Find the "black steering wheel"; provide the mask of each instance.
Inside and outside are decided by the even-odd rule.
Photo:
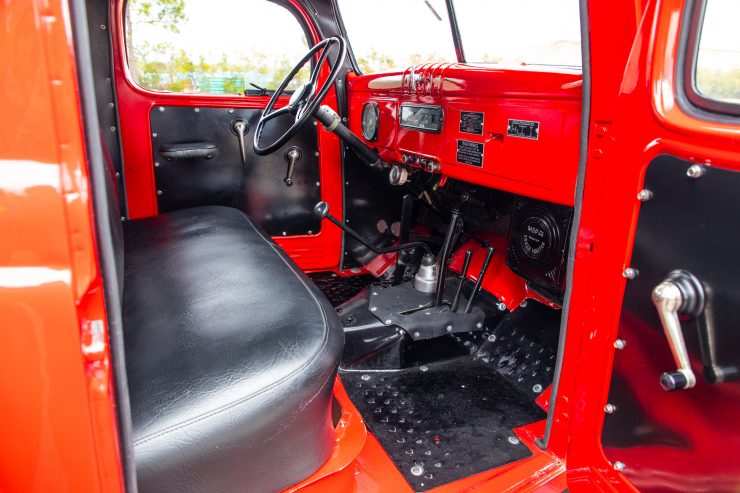
[[[340,36],[334,36],[321,41],[311,48],[308,52],[289,73],[273,94],[263,112],[255,129],[253,147],[255,153],[259,155],[266,155],[274,152],[281,147],[297,133],[316,111],[336,79],[342,67],[346,54],[346,41]],[[311,73],[309,81],[293,93],[287,105],[274,111],[274,106],[289,84],[306,63],[314,57],[321,50],[319,58]],[[268,145],[260,146],[260,138],[265,125],[269,121],[283,114],[292,114],[295,119],[293,124],[277,139]],[[338,45],[338,53],[335,60],[331,65],[331,73],[317,91],[319,73],[323,65],[327,60],[329,52],[334,45]]]

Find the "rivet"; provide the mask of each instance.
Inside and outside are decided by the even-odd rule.
[[[109,102],[108,105],[109,108],[114,108],[115,106],[116,105],[112,102]]]
[[[368,374],[363,374],[361,377],[362,380],[366,381],[370,380],[371,376]]]
[[[623,471],[625,468],[626,467],[624,463],[620,461],[616,461],[613,465],[614,469],[618,471]]]
[[[115,176],[118,177],[120,177],[120,172],[115,172]]]
[[[313,233],[313,231],[312,230],[308,230],[307,233],[308,235],[312,235]]]
[[[194,112],[196,112],[196,113],[200,112],[200,109],[196,107],[195,109],[194,107]]]
[[[611,414],[616,411],[616,406],[610,403],[607,403],[604,407],[604,412],[608,414]]]
[[[116,127],[115,126],[111,126],[110,128],[111,132],[115,132],[116,131]]]
[[[283,231],[282,234],[283,236],[287,236],[287,232],[285,231]]]
[[[425,365],[422,365],[419,367],[420,371],[424,372],[428,371],[429,367]],[[415,333],[418,334],[418,333],[419,332]]]
[[[234,113],[234,109],[230,109],[229,108],[228,113],[232,114]]]
[[[162,190],[157,190],[156,194],[161,196],[163,194]]]
[[[159,167],[160,165],[160,163],[159,162],[155,162],[154,165],[155,167]]]
[[[688,168],[686,173],[689,178],[697,179],[701,177],[705,174],[706,170],[704,166],[698,164],[694,164]]]
[[[106,25],[102,24],[100,26],[101,31],[102,30],[106,30]]]
[[[509,443],[510,443],[513,445],[517,445],[521,442],[520,441],[517,437],[513,436],[509,436],[508,439]]]
[[[495,342],[496,338],[496,336],[492,334],[493,335],[491,335],[487,338],[488,342]]]
[[[477,324],[476,322],[476,328],[480,328],[479,329],[483,327],[483,326],[482,322],[478,322]]]
[[[121,216],[121,220],[123,223],[126,219],[124,216]]]
[[[315,120],[313,123],[314,126],[317,126],[318,124],[317,120],[316,122]]]
[[[452,332],[453,328],[453,326],[451,325],[447,325],[446,330],[448,332]]]
[[[318,188],[320,186],[320,182],[317,181],[315,184]]]
[[[420,332],[416,331],[415,333],[414,331],[414,337],[418,337],[420,336]]]
[[[622,274],[626,279],[630,279],[630,280],[634,279],[639,275],[639,271],[636,269],[629,267],[625,269],[624,270]]]
[[[315,152],[314,155],[315,157],[319,157],[319,152]]]
[[[377,311],[377,307],[372,307],[371,306],[370,311],[373,312]]]
[[[157,133],[152,133],[152,137],[155,138],[157,137]]]
[[[384,321],[385,325],[390,325],[392,321],[389,319]]]
[[[504,303],[498,303],[497,306],[498,310],[501,311],[505,311],[507,307],[506,306]]]
[[[424,469],[422,466],[418,465],[414,465],[410,470],[411,474],[415,476],[420,476],[424,473]]]
[[[644,202],[648,201],[652,199],[654,195],[653,192],[647,189],[642,189],[637,195],[637,199],[640,201]]]
[[[349,183],[348,180],[347,182],[346,180],[345,185],[347,185],[348,187]]]
[[[536,384],[532,387],[532,391],[535,393],[541,393],[543,389],[542,385],[538,384]]]
[[[159,108],[158,108],[160,112],[164,112],[165,110],[165,108],[160,106]]]
[[[525,300],[520,303],[520,307],[524,308],[525,307],[527,306],[527,301]]]
[[[622,339],[616,339],[613,345],[615,349],[621,350],[625,348],[626,346],[626,341]]]

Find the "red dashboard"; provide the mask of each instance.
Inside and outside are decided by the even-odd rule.
[[[578,162],[581,103],[581,71],[524,67],[505,69],[463,64],[425,64],[402,71],[349,77],[348,82],[349,106],[349,127],[358,135],[362,135],[362,113],[365,102],[374,101],[378,109],[377,137],[367,143],[376,148],[386,162],[405,163],[408,168],[428,168],[443,176],[568,206],[573,206]],[[441,127],[438,132],[428,132],[400,125],[400,112],[402,105],[425,105],[442,108]]]

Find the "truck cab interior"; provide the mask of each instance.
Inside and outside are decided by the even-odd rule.
[[[157,0],[70,2],[100,258],[104,279],[122,466],[128,491],[149,492],[412,491],[468,491],[486,483],[491,491],[507,491],[528,478],[527,491],[550,484],[548,491],[564,491],[563,460],[548,442],[558,420],[552,410],[569,330],[580,341],[581,328],[566,323],[577,241],[593,252],[593,243],[578,231],[590,123],[587,26],[581,26],[586,1],[539,2],[537,19],[515,2],[436,1],[359,3],[346,0]],[[636,2],[632,15],[639,19],[645,2]],[[629,45],[613,57],[626,61]],[[615,283],[633,274],[619,269]]]

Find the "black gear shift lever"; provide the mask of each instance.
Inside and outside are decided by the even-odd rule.
[[[428,253],[432,253],[429,247],[426,243],[420,242],[413,242],[382,248],[377,247],[371,244],[361,236],[354,230],[330,214],[329,213],[329,206],[326,202],[322,201],[316,204],[313,210],[314,216],[318,219],[327,219],[352,237],[377,254],[383,254],[390,253],[413,248],[420,248],[424,250]]]

